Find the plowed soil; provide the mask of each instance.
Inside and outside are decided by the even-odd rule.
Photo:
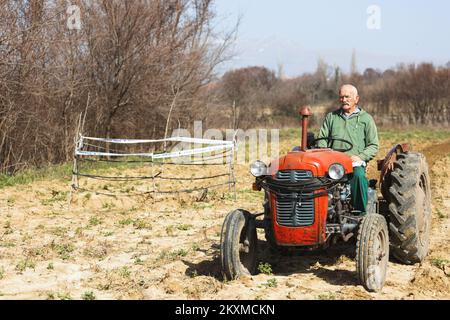
[[[225,215],[234,208],[242,208],[254,212],[261,212],[262,193],[251,190],[252,179],[246,165],[236,165],[237,200],[226,187],[205,193],[195,192],[188,194],[159,196],[155,199],[148,196],[131,196],[135,191],[148,190],[147,182],[118,185],[130,195],[113,197],[91,192],[73,193],[71,205],[68,205],[70,180],[47,180],[1,189],[0,197],[0,299],[290,299],[450,299],[450,140],[432,141],[418,137],[413,140],[414,149],[425,154],[430,167],[433,207],[431,241],[429,255],[423,263],[407,266],[390,259],[386,284],[381,292],[369,293],[358,283],[355,271],[354,248],[348,245],[338,245],[327,251],[294,251],[287,254],[275,254],[268,249],[263,232],[258,232],[258,260],[266,265],[259,274],[232,281],[224,281],[221,275],[219,256],[221,226]],[[196,167],[166,167],[161,170],[167,176],[192,176],[218,173],[219,168]],[[80,184],[83,188],[110,192],[115,186],[111,183],[80,178]],[[152,170],[148,167],[120,170],[120,174],[138,175],[147,174]],[[388,151],[394,141],[384,140],[378,159]],[[377,177],[374,160],[368,174],[372,179]],[[282,141],[282,153],[292,146],[293,141]],[[181,184],[171,187],[182,188]]]

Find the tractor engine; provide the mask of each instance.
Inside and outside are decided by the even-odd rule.
[[[269,244],[276,246],[316,246],[325,244],[334,234],[345,235],[357,225],[351,214],[344,214],[351,212],[349,176],[353,173],[351,159],[345,154],[328,149],[310,149],[305,151],[292,151],[285,156],[271,163],[269,167],[265,168],[263,163],[253,163],[252,173],[257,176],[254,188],[265,190],[264,219],[264,226]],[[258,171],[267,173],[259,175]]]
[[[350,202],[350,194],[351,196],[350,185],[347,183],[339,183],[335,189],[328,193],[328,208],[327,223],[340,223],[342,219],[342,212],[349,212],[351,207]]]

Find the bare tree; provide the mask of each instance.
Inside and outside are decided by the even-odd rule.
[[[179,0],[165,1],[157,0],[139,1],[75,0],[82,13],[82,30],[71,30],[67,28],[67,2],[63,0],[46,1],[40,0],[0,0],[0,169],[11,172],[27,166],[66,161],[71,157],[73,150],[73,137],[79,113],[85,110],[89,99],[88,115],[85,130],[91,134],[109,137],[118,136],[163,136],[165,127],[170,130],[171,117],[189,119],[183,112],[188,108],[192,108],[202,87],[208,84],[213,75],[215,66],[225,58],[224,54],[232,38],[231,33],[218,45],[213,42],[215,35],[212,28],[213,13],[211,0]]]

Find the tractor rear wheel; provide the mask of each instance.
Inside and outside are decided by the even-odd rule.
[[[424,156],[419,153],[408,152],[397,155],[397,160],[394,164],[394,169],[390,176],[390,185],[387,191],[389,206],[388,216],[392,255],[401,262],[407,264],[412,264],[423,261],[428,252],[431,220],[431,204],[430,183],[427,163]]]
[[[232,280],[236,279],[243,275],[247,275],[254,274],[256,270],[257,254],[257,237],[255,220],[249,212],[239,209],[231,212],[227,215],[222,226],[221,237],[221,261],[222,271],[225,279]]]
[[[383,286],[385,281],[389,252],[389,244],[387,223],[384,217],[378,214],[367,214],[363,219],[359,227],[357,240],[356,253],[356,270],[361,284],[369,291],[379,291]]]

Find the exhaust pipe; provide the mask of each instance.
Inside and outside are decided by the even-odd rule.
[[[302,117],[302,136],[301,149],[302,151],[306,151],[307,149],[307,135],[308,117],[312,114],[311,112],[311,108],[308,106],[303,106],[300,110],[300,112],[299,112]]]

